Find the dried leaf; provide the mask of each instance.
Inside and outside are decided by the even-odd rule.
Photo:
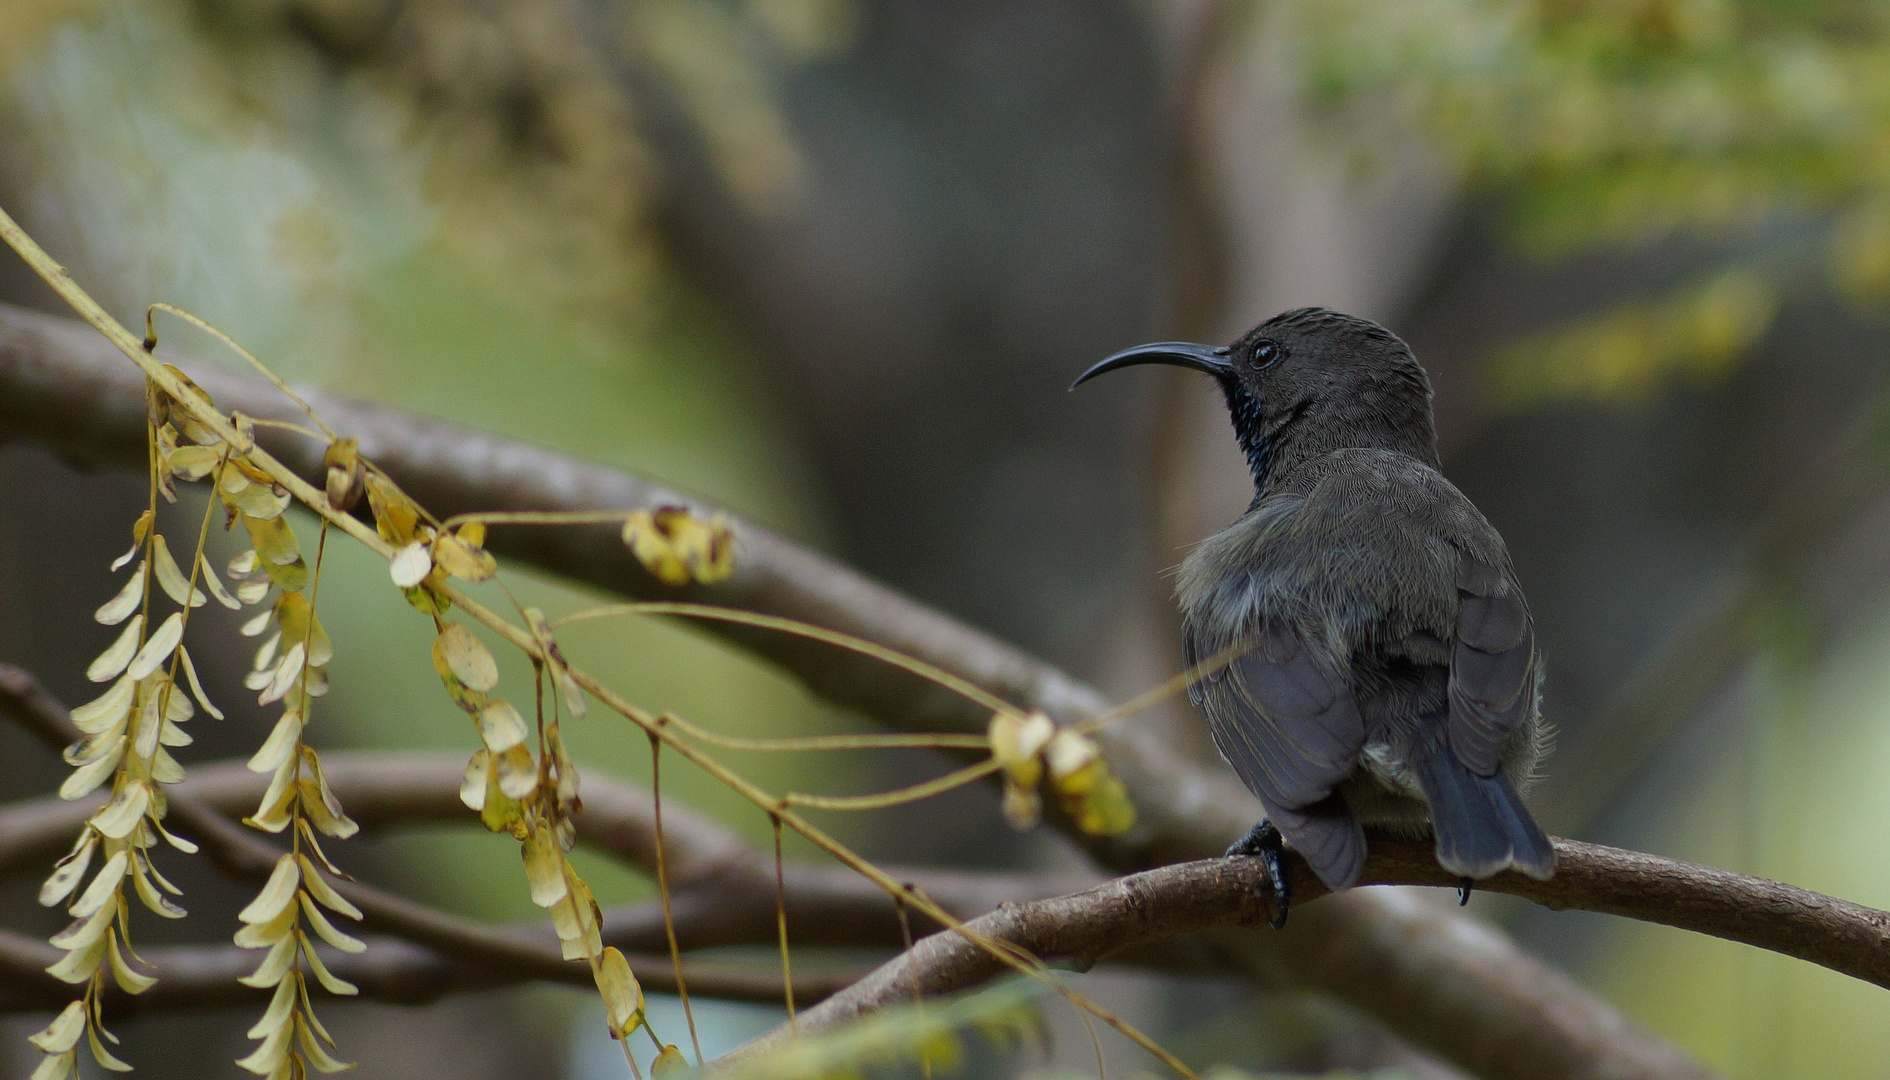
[[[182,667],[193,696],[209,715],[219,720],[224,719],[224,715],[208,698],[201,684],[187,649],[180,645],[179,652]],[[184,742],[170,745],[186,745]]]
[[[624,955],[614,946],[603,950],[596,972],[596,983],[606,1005],[611,1033],[614,1038],[624,1038],[643,1023],[644,1003],[640,986],[631,971]]]
[[[70,801],[80,798],[94,790],[114,774],[127,742],[127,737],[120,736],[112,740],[106,753],[74,771],[62,784],[58,793],[63,800]]]
[[[291,501],[291,497],[286,489],[269,479],[259,480],[252,479],[250,483],[239,487],[235,490],[224,489],[222,496],[226,504],[246,518],[261,521],[280,520]]]
[[[1043,762],[1038,756],[1056,735],[1056,728],[1044,712],[1034,712],[1027,717],[1020,717],[1010,713],[996,713],[989,724],[988,733],[992,754],[1000,766],[1004,768],[1011,783],[1023,788],[1034,788],[1042,778]]]
[[[275,605],[269,607],[257,613],[239,628],[243,636],[254,637],[264,632],[273,621],[275,617]],[[259,667],[267,661],[258,661],[255,666]]]
[[[83,1001],[74,1000],[43,1030],[29,1037],[28,1042],[41,1052],[49,1054],[61,1054],[75,1046],[85,1030],[87,1021]]]
[[[522,745],[515,745],[502,753],[495,754],[499,791],[509,799],[522,800],[535,791],[538,781],[538,772],[529,749]]]
[[[1003,788],[1002,809],[1007,822],[1015,829],[1026,830],[1034,827],[1041,819],[1042,799],[1035,788],[1024,788],[1007,782]]]
[[[151,758],[151,778],[161,784],[173,784],[182,782],[186,775],[185,770],[167,750],[159,746]]]
[[[144,616],[140,614],[133,617],[112,645],[97,657],[87,669],[87,678],[94,682],[110,681],[124,671],[138,648],[144,624]]]
[[[133,532],[134,542],[131,548],[111,564],[110,571],[115,572],[131,561],[139,553],[150,530],[154,517],[151,510],[148,509],[142,512],[134,524]]]
[[[491,768],[489,751],[481,749],[472,756],[465,769],[460,791],[461,800],[470,810],[481,811],[484,806]]]
[[[299,908],[293,901],[297,894],[292,892],[290,903],[267,920],[243,925],[233,936],[234,943],[243,948],[259,948],[272,946],[293,932],[298,922]]]
[[[124,1072],[132,1071],[132,1066],[117,1058],[105,1049],[98,1037],[98,1029],[94,1026],[88,1026],[87,1033],[89,1048],[98,1064],[111,1071]]]
[[[154,672],[164,663],[179,644],[184,627],[183,613],[175,612],[164,621],[139,650],[125,671],[134,679],[143,679]]]
[[[496,754],[501,754],[525,742],[530,733],[524,720],[513,706],[503,698],[493,698],[481,711],[479,721],[481,736],[486,748]]]
[[[76,1074],[76,1048],[43,1059],[31,1075],[30,1080],[70,1080]]]
[[[289,757],[277,770],[259,805],[257,812],[244,821],[254,827],[273,833],[282,831],[290,822],[293,816],[290,811],[296,795],[294,780],[299,770],[297,758]]]
[[[114,893],[110,900],[89,915],[76,918],[66,928],[49,939],[49,943],[55,947],[66,950],[85,950],[105,935],[106,931],[119,913],[119,899]]]
[[[138,759],[148,758],[157,747],[162,728],[163,718],[159,711],[165,697],[173,688],[169,681],[160,677],[147,680],[142,692],[144,700],[138,711],[134,740],[131,747],[131,754]]]
[[[187,913],[182,907],[172,902],[160,892],[142,868],[142,862],[133,862],[132,878],[137,894],[148,909],[163,917],[172,919],[185,917]]]
[[[251,975],[239,978],[238,982],[257,988],[276,986],[289,972],[296,956],[297,942],[294,935],[286,935],[271,947],[269,952]]]
[[[257,569],[258,563],[258,553],[252,548],[240,553],[229,560],[226,567],[226,575],[233,580],[239,580],[246,577]]]
[[[283,980],[277,987],[270,1004],[262,1016],[245,1034],[250,1039],[263,1038],[276,1031],[288,1022],[297,998],[297,988],[294,980]]]
[[[183,605],[189,597],[188,607],[202,607],[207,600],[202,592],[193,588],[178,566],[171,554],[164,536],[160,534],[153,536],[152,543],[156,581],[173,601]]]
[[[1044,756],[1054,786],[1061,792],[1068,794],[1078,794],[1087,789],[1090,783],[1088,771],[1093,764],[1100,764],[1100,751],[1094,741],[1076,731],[1066,728],[1058,732],[1046,747]]]
[[[135,611],[143,599],[148,562],[140,561],[133,575],[115,597],[98,608],[94,615],[95,621],[105,625],[117,625]]]
[[[38,898],[40,905],[48,907],[55,906],[71,894],[84,875],[98,846],[98,835],[90,830],[83,830],[73,850],[57,863],[55,870],[42,886]]]
[[[313,898],[324,906],[357,921],[363,918],[362,912],[333,888],[304,855],[295,855],[302,868],[304,887]]]
[[[235,1062],[239,1067],[258,1075],[266,1076],[273,1080],[286,1080],[290,1074],[281,1072],[289,1064],[294,1030],[292,1015],[285,1015],[284,1021],[266,1035],[262,1043],[250,1054]],[[250,985],[263,987],[281,984],[284,980],[278,975],[268,982],[255,982]],[[247,979],[258,979],[265,973],[262,969]],[[293,957],[293,939],[284,939],[291,947]]]
[[[293,902],[301,881],[301,866],[294,854],[286,853],[278,858],[270,878],[254,900],[239,913],[238,920],[248,924],[266,923],[276,918]]]
[[[285,697],[302,673],[305,666],[304,646],[298,642],[291,647],[278,664],[270,681],[258,696],[258,705],[268,705]]]
[[[127,993],[136,995],[148,989],[158,981],[156,977],[139,972],[132,968],[119,948],[116,933],[108,935],[108,958],[115,980],[120,988]]]
[[[324,454],[326,473],[325,485],[327,497],[332,508],[343,513],[351,512],[359,502],[365,491],[365,476],[358,452],[358,439],[339,439],[330,443]]]
[[[511,832],[522,827],[523,809],[518,801],[507,795],[501,786],[497,760],[493,759],[488,766],[487,787],[480,813],[482,823],[492,832]]]
[[[89,979],[98,968],[105,955],[105,942],[102,935],[86,947],[71,951],[62,959],[46,969],[47,973],[62,981],[73,984],[83,983]]]
[[[666,585],[679,587],[690,584],[690,571],[668,540],[656,527],[650,512],[639,510],[628,516],[622,531],[622,538],[633,554],[657,580]]]
[[[583,718],[587,711],[587,701],[583,691],[572,675],[543,612],[535,607],[524,607],[523,613],[529,628],[544,655],[566,707],[574,717]]]
[[[301,899],[301,906],[304,916],[322,939],[332,946],[344,952],[358,954],[366,951],[366,943],[339,930],[328,918],[321,907],[305,894]]]
[[[166,460],[172,474],[188,481],[199,481],[214,468],[221,459],[222,451],[212,447],[199,445],[185,445],[171,451]]]
[[[565,878],[564,856],[556,849],[555,842],[541,830],[528,837],[521,847],[532,902],[539,907],[549,908],[563,900],[568,894]]]
[[[432,570],[433,564],[431,555],[426,544],[416,540],[399,549],[390,561],[390,576],[398,588],[409,589],[420,584]]]
[[[417,528],[422,516],[417,505],[389,481],[378,473],[368,472],[365,478],[367,497],[380,535],[391,544],[401,547],[413,542]]]
[[[469,689],[483,693],[496,687],[498,676],[497,664],[491,654],[463,624],[451,622],[437,638],[434,647],[436,657],[460,683]]]
[[[262,745],[247,763],[247,769],[259,773],[275,772],[280,769],[285,761],[294,753],[299,742],[303,726],[302,716],[298,710],[291,708],[283,713]]]
[[[70,716],[75,727],[89,734],[97,734],[110,729],[120,723],[128,713],[131,705],[136,682],[128,676],[122,676],[100,697],[71,711]]]
[[[267,582],[275,585],[286,592],[300,592],[308,588],[311,578],[307,563],[299,557],[293,561],[285,564],[264,561],[263,567],[267,576]],[[243,595],[243,590],[239,587],[238,594],[240,600]]]
[[[581,810],[580,779],[578,770],[570,758],[563,742],[559,725],[551,724],[546,731],[546,750],[550,759],[549,765],[555,784],[560,808],[568,814]]]
[[[433,562],[449,575],[470,581],[486,581],[497,573],[496,559],[478,545],[483,541],[484,527],[482,523],[474,522],[463,526],[456,532],[442,532],[435,540],[431,552]],[[468,540],[471,535],[479,536],[479,541]]]
[[[111,801],[90,819],[91,826],[104,836],[113,839],[121,839],[129,835],[149,807],[151,791],[149,784],[142,781],[134,781],[121,787]]]
[[[602,915],[588,886],[569,871],[567,863],[567,885],[569,893],[565,900],[551,909],[555,931],[560,939],[562,954],[566,960],[598,956],[602,948],[600,924]]]
[[[270,518],[258,518],[246,514],[243,518],[244,524],[265,567],[271,564],[285,566],[296,562],[301,558],[299,544],[294,532],[285,519],[279,516]]]
[[[199,555],[200,579],[219,603],[231,610],[240,610],[242,603],[224,587],[205,556]]]
[[[302,801],[305,810],[320,831],[335,838],[344,839],[358,831],[359,826],[347,817],[339,801],[328,784],[318,755],[312,747],[303,746],[301,752],[308,775],[298,782],[302,790]]]

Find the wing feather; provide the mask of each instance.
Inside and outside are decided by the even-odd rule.
[[[1461,599],[1452,651],[1449,697],[1448,739],[1451,750],[1464,765],[1479,776],[1490,777],[1501,767],[1504,748],[1530,715],[1534,703],[1535,657],[1532,621],[1520,591],[1502,570],[1466,553],[1461,556],[1458,587]]]

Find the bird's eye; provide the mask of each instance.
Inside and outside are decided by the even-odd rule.
[[[1253,353],[1253,361],[1256,368],[1264,368],[1278,361],[1283,356],[1283,351],[1278,344],[1270,340],[1262,340],[1255,347]]]

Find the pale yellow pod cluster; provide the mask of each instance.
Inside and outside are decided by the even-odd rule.
[[[588,961],[606,1006],[613,1037],[621,1038],[644,1023],[642,992],[622,953],[601,943],[601,913],[593,895],[567,857],[576,840],[570,814],[578,807],[578,772],[566,753],[555,719],[538,724],[540,754],[534,759],[530,745],[534,729],[508,700],[493,695],[500,679],[495,659],[474,634],[461,623],[445,623],[432,648],[432,659],[450,698],[475,721],[482,745],[467,763],[460,798],[494,831],[508,831],[518,838],[531,900],[550,914],[564,959]],[[584,699],[562,658],[543,612],[527,607],[524,617],[543,650],[553,684],[575,713],[582,713]]]
[[[238,916],[244,927],[233,936],[237,946],[268,950],[255,972],[238,981],[257,988],[275,987],[276,992],[262,1018],[246,1032],[249,1038],[262,1040],[257,1049],[236,1064],[251,1072],[277,1080],[300,1076],[305,1064],[322,1072],[338,1072],[353,1067],[331,1056],[334,1040],[313,1013],[300,959],[326,990],[337,995],[357,995],[358,988],[330,972],[309,940],[304,924],[326,943],[343,952],[362,953],[366,944],[336,928],[323,909],[358,920],[363,913],[333,889],[306,854],[282,854],[262,891]]]
[[[190,611],[213,600],[232,611],[279,596],[243,628],[250,637],[276,630],[258,650],[248,685],[265,705],[281,702],[285,712],[250,766],[273,779],[251,823],[275,832],[295,823],[299,848],[247,910],[238,943],[271,949],[252,985],[280,987],[274,1004],[254,1033],[265,1045],[244,1061],[268,1076],[301,1076],[305,1066],[344,1068],[321,1048],[327,1036],[308,1012],[298,957],[335,993],[352,992],[309,952],[300,919],[337,948],[359,950],[360,943],[335,929],[321,907],[358,916],[314,871],[305,850],[327,865],[315,834],[341,838],[356,831],[324,779],[318,757],[300,740],[311,700],[327,691],[326,666],[334,651],[305,594],[315,578],[285,517],[291,495],[245,456],[250,446],[246,426],[236,422],[242,446],[231,446],[166,395],[152,390],[149,434],[156,459],[154,503],[133,525],[133,545],[111,568],[134,567],[120,589],[94,612],[97,622],[122,629],[86,671],[90,680],[110,684],[101,696],[72,711],[72,720],[84,737],[64,754],[74,770],[61,787],[61,796],[77,800],[110,783],[110,794],[40,891],[45,905],[65,904],[74,921],[50,941],[67,952],[48,972],[85,990],[32,1044],[47,1056],[33,1074],[39,1080],[62,1080],[75,1074],[78,1041],[84,1035],[98,1064],[117,1072],[131,1068],[105,1048],[116,1039],[100,1023],[99,998],[108,978],[128,993],[139,993],[156,981],[140,969],[128,939],[127,881],[145,907],[168,919],[186,914],[171,898],[180,892],[152,866],[148,851],[160,837],[188,853],[196,846],[164,830],[165,786],[182,780],[185,772],[168,751],[193,741],[183,726],[200,708],[220,720],[223,714],[207,697],[183,639]],[[176,481],[210,481],[213,497],[204,521],[220,507],[227,528],[240,522],[252,546],[230,562],[227,589],[202,553],[202,536],[185,559],[155,527],[155,498],[176,501]],[[158,610],[159,592],[178,608],[167,615]]]
[[[577,807],[578,773],[567,753],[555,720],[539,727],[541,756],[532,755],[533,729],[512,703],[492,694],[498,683],[497,661],[472,632],[461,623],[446,623],[432,647],[432,659],[448,695],[475,723],[482,745],[469,761],[461,791],[462,802],[482,815],[483,822],[493,831],[509,831],[520,837],[535,829],[546,826],[558,832],[568,850],[572,837],[568,814]],[[548,800],[537,799],[542,784],[548,784]],[[581,694],[570,699],[582,702]]]
[[[653,510],[638,510],[629,514],[622,529],[622,538],[635,556],[653,576],[666,585],[678,587],[693,583],[712,584],[725,580],[733,573],[735,544],[733,532],[721,514],[706,522],[691,515],[685,507],[664,506]]]
[[[1136,811],[1119,779],[1111,771],[1093,739],[1071,728],[1057,728],[1042,711],[1023,716],[1010,713],[994,714],[987,733],[993,757],[1004,773],[1003,809],[1012,826],[1022,829],[1034,826],[1040,819],[1043,804],[1038,789],[1046,779],[1061,808],[1082,831],[1094,835],[1115,835],[1134,827]]]

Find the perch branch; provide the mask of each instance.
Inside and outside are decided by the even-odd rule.
[[[1890,989],[1890,914],[1783,884],[1646,854],[1558,839],[1556,877],[1544,883],[1509,871],[1478,884],[1479,890],[1508,893],[1551,908],[1602,912],[1682,928],[1790,955]],[[1007,906],[968,924],[975,932],[1028,949],[1042,958],[1086,969],[1123,947],[1221,926],[1255,926],[1272,912],[1271,892],[1258,860],[1218,859],[1179,864],[1118,879],[1073,895]],[[943,931],[925,939],[866,978],[798,1017],[801,1034],[815,1033],[879,1008],[911,1001],[916,983],[928,996],[966,989],[1008,970],[957,932]],[[1427,841],[1374,835],[1361,883],[1455,886],[1457,880],[1439,867]],[[1298,905],[1328,893],[1297,854],[1290,854],[1288,872]],[[782,1028],[746,1047],[744,1053],[763,1051],[789,1037]],[[1676,1060],[1667,1075],[1708,1075],[1692,1064]],[[1570,1068],[1545,1068],[1541,1075],[1569,1075]],[[1593,1033],[1598,1043],[1615,1034],[1600,1028]],[[1587,1051],[1598,1056],[1606,1050],[1598,1044]]]

